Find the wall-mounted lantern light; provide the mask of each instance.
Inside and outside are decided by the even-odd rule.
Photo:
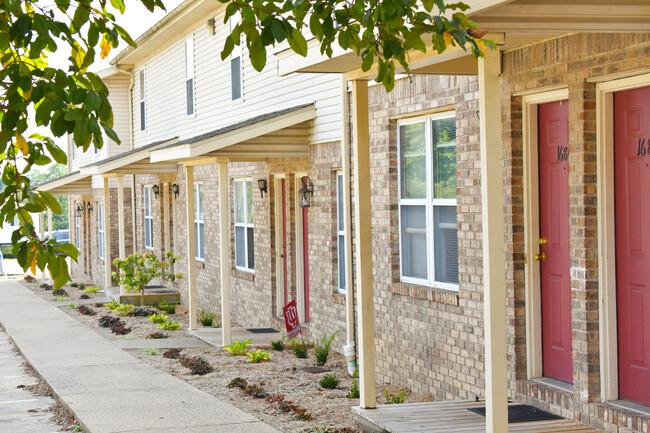
[[[301,208],[310,207],[310,200],[313,196],[314,187],[313,183],[308,176],[304,176],[301,178],[302,188],[298,191],[299,195],[299,205]]]
[[[210,19],[209,18],[206,24],[207,24],[208,32],[213,35],[215,35],[216,31],[215,28],[215,19],[213,18]]]
[[[160,191],[159,185],[155,184],[152,186],[152,190],[155,195],[156,199],[158,199]]]
[[[92,212],[93,211],[93,207],[91,203],[92,202],[87,202],[87,208],[88,212]]]
[[[257,181],[259,189],[261,194],[261,198],[263,198],[265,192],[268,192],[267,183],[266,179],[258,179]]]
[[[76,213],[77,215],[81,215],[83,210],[83,207],[81,203],[79,202],[77,202],[76,207]]]
[[[171,187],[172,191],[174,194],[174,198],[177,198],[179,194],[179,185],[177,183],[173,183]]]

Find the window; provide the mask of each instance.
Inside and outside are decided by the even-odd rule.
[[[231,76],[231,99],[234,101],[242,98],[243,89],[242,88],[243,77],[242,66],[242,51],[241,44],[234,46],[230,56]],[[238,13],[230,18],[230,32],[232,32],[234,28],[241,20]]]
[[[152,204],[152,186],[144,186],[143,196],[144,194],[144,205],[143,203],[145,238],[145,248],[149,249],[153,249],[153,227]]]
[[[338,291],[341,293],[345,293],[346,289],[345,272],[345,248],[344,225],[344,200],[343,177],[343,173],[338,171],[336,178],[337,210],[337,229],[338,251]]]
[[[253,184],[252,179],[239,179],[234,181],[234,203],[235,225],[235,250],[236,268],[250,271],[254,270],[254,243],[253,206]]]
[[[456,206],[456,120],[453,112],[440,115],[422,120],[399,123],[399,185],[401,277],[403,281],[444,288],[458,289],[458,252]]]
[[[105,241],[105,237],[104,214],[104,203],[97,203],[97,212],[98,234],[98,255],[100,259],[104,259]]]
[[[80,240],[81,236],[81,217],[82,219],[81,212],[76,212],[76,205],[75,208],[75,245],[79,250],[81,244]],[[81,205],[81,202],[76,204]],[[83,205],[82,208],[83,210]]]
[[[140,130],[143,131],[146,129],[146,102],[145,95],[146,97],[145,90],[145,70],[143,69],[139,71],[140,91]]]
[[[204,249],[204,201],[203,186],[202,182],[194,182],[194,215],[195,237],[195,256],[197,260],[205,260]]]
[[[186,87],[186,115],[193,115],[195,111],[194,80],[194,58],[193,35],[185,41]]]

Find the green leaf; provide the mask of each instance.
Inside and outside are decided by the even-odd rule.
[[[292,49],[298,54],[306,58],[307,52],[307,44],[305,39],[298,29],[293,28],[291,33],[288,36],[288,41]]]
[[[101,99],[97,93],[90,91],[89,91],[86,97],[85,102],[87,110],[91,111],[95,111],[100,107],[101,103]]]
[[[374,56],[373,53],[369,51],[370,52],[367,52],[362,62],[362,71],[366,72],[369,71],[372,66],[374,60]]]
[[[64,243],[54,247],[54,250],[65,255],[66,256],[70,257],[74,260],[77,261],[79,253],[77,249],[73,244],[69,243]]]
[[[228,36],[225,41],[224,47],[221,53],[221,60],[225,60],[232,52],[234,48],[234,44],[232,38],[232,36]]]
[[[100,122],[101,125],[108,137],[118,144],[122,143],[121,142],[121,141],[115,132],[110,126],[103,122]]]
[[[70,276],[68,272],[67,262],[66,262],[64,257],[60,256],[54,256],[58,262],[58,272],[55,274],[51,273],[52,277],[54,281],[54,287],[57,289],[63,286],[67,282],[71,280]]]
[[[65,152],[61,149],[51,140],[46,140],[45,143],[48,150],[50,154],[58,164],[67,164],[67,156]]]
[[[53,213],[60,214],[61,212],[61,206],[56,198],[49,193],[45,191],[39,191],[40,196],[43,200],[49,209],[51,209]]]
[[[125,5],[123,1],[124,0],[111,0],[111,4],[115,9],[119,10],[121,14],[124,14],[125,10]]]
[[[252,65],[256,71],[260,72],[264,67],[266,63],[266,49],[263,44],[261,39],[258,39],[253,42],[249,51],[249,55]]]
[[[271,30],[274,37],[276,41],[280,42],[284,41],[287,37],[287,32],[283,24],[280,20],[274,20],[271,25]]]

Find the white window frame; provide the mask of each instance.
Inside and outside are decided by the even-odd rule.
[[[237,202],[239,198],[237,194],[237,189],[236,185],[240,183],[244,183],[244,195],[247,191],[246,184],[248,182],[254,183],[252,178],[242,178],[233,180],[233,203],[234,215],[233,219],[235,227],[235,234],[234,232],[235,239],[234,243],[235,247],[235,267],[240,270],[248,272],[254,273],[254,262],[252,268],[248,260],[249,254],[248,247],[249,249],[248,229],[253,228],[253,238],[255,230],[253,220],[249,223],[247,222],[248,218],[248,210],[246,206],[247,200],[246,195],[244,198],[245,202],[243,207],[244,211],[244,222],[237,222]],[[238,263],[237,256],[237,227],[242,227],[244,234],[244,258],[245,266],[240,266],[236,264]],[[254,216],[254,200],[252,212]],[[251,195],[253,195],[253,190],[251,187]],[[254,248],[254,241],[253,243],[253,250]]]
[[[152,200],[152,185],[145,185],[143,189],[143,204],[144,226],[144,241],[145,248],[149,250],[153,250],[153,223]],[[149,241],[150,239],[150,244],[147,244],[147,227],[149,227],[151,235]]]
[[[235,45],[230,55],[230,76],[231,102],[239,102],[243,101],[243,80],[244,76],[243,71],[243,62],[242,47],[241,42],[239,45]],[[232,77],[232,61],[239,58],[240,72],[240,82],[239,80],[240,88],[240,95],[237,99],[232,97],[233,84]],[[233,29],[241,21],[241,17],[238,12],[229,19],[229,29],[231,34]]]
[[[204,203],[204,199],[203,182],[194,182],[194,222],[195,244],[195,259],[199,261],[205,261],[205,229],[204,212],[201,208]],[[197,229],[202,226],[203,227],[203,231]]]
[[[104,203],[97,203],[97,213],[98,235],[98,258],[104,260],[105,258],[104,256],[105,244],[104,207]]]
[[[186,114],[188,117],[192,117],[196,115],[196,101],[195,97],[196,93],[195,89],[194,50],[194,36],[193,34],[185,40],[185,84],[186,106]],[[191,98],[192,111],[190,113],[188,107],[189,98]],[[188,84],[191,80],[191,94],[188,94]]]
[[[336,217],[337,231],[337,267],[338,281],[337,288],[339,293],[345,294],[346,292],[345,270],[346,264],[345,247],[341,248],[341,244],[345,245],[345,222],[340,220],[344,213],[344,204],[345,194],[343,194],[344,183],[342,170],[336,173],[336,205],[337,213]],[[343,267],[343,272],[341,272],[341,262]]]
[[[403,120],[398,122],[398,132],[397,136],[398,144],[398,206],[399,229],[400,275],[401,282],[455,291],[459,291],[459,284],[435,281],[435,272],[434,229],[433,225],[434,217],[433,208],[441,206],[457,206],[457,199],[439,199],[433,198],[433,159],[432,136],[432,121],[457,117],[455,111],[448,111],[428,116]],[[401,155],[400,126],[425,123],[426,178],[426,198],[420,199],[403,199],[401,194],[402,184]],[[427,280],[403,275],[404,266],[402,262],[405,256],[403,252],[402,221],[402,205],[421,206],[425,206],[427,257]]]
[[[81,220],[82,216],[80,212],[77,212],[76,207],[76,205],[75,206],[73,211],[75,214],[75,245],[77,249],[80,249],[81,241],[80,243],[81,231]],[[82,204],[80,202],[76,202],[76,204],[80,204]],[[83,205],[82,208],[83,210]]]
[[[147,122],[146,115],[146,90],[145,86],[146,82],[146,71],[143,67],[139,72],[139,92],[140,100],[139,98],[140,116],[140,131],[146,131]]]

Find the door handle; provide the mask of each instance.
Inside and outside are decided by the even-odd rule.
[[[545,245],[549,242],[548,241],[547,239],[542,237],[538,241],[539,245]]]
[[[534,259],[540,261],[545,262],[547,257],[545,253],[543,252],[539,254],[536,254]]]

